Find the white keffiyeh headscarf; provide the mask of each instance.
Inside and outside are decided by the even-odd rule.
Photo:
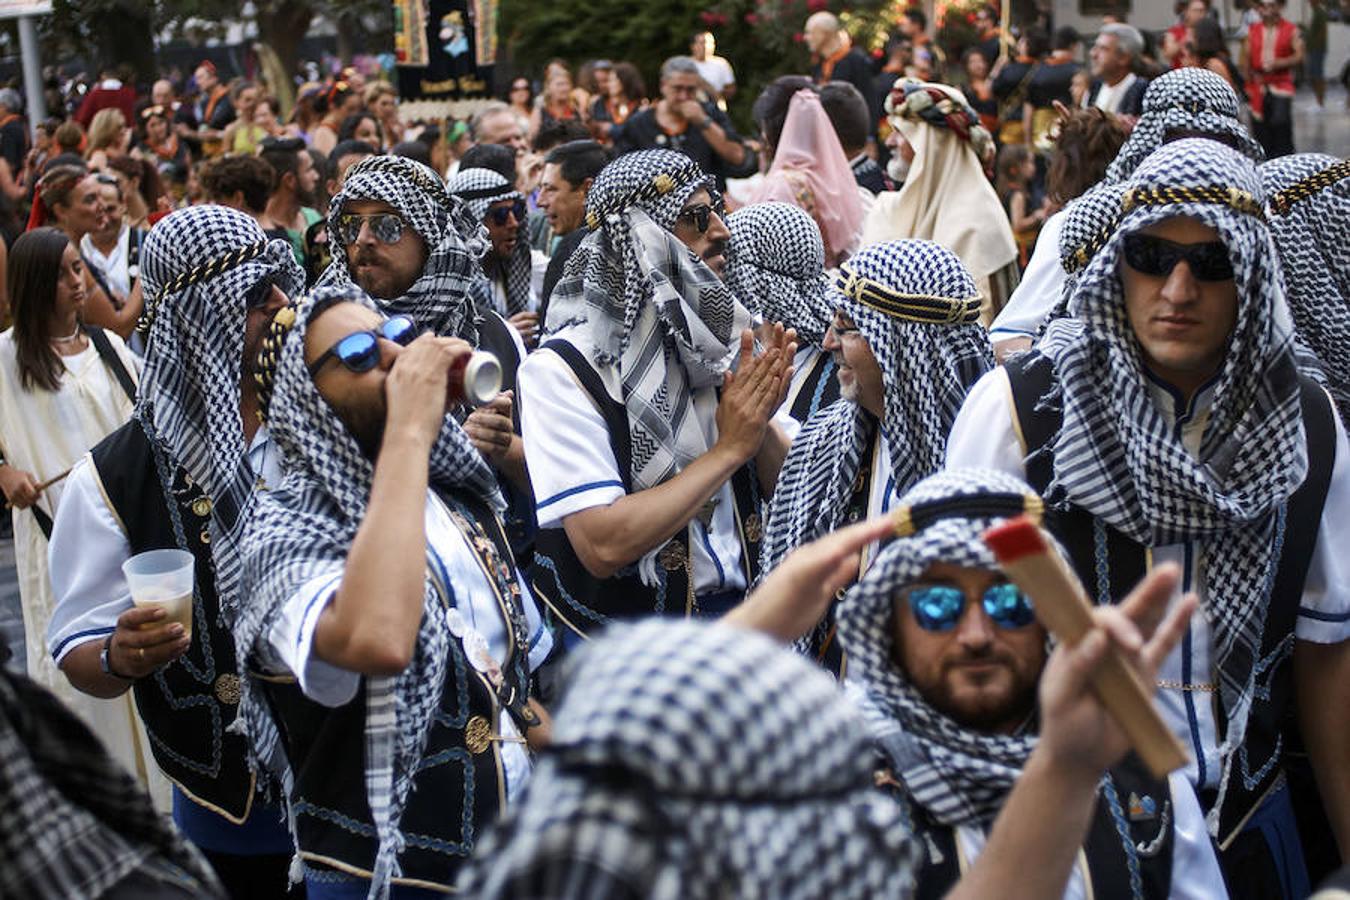
[[[1267,193],[1269,225],[1282,262],[1289,306],[1300,337],[1315,357],[1344,422],[1350,418],[1350,162],[1321,154],[1297,154],[1274,159],[1261,166],[1260,175]]]
[[[240,385],[247,362],[243,360],[248,303],[273,283],[290,297],[304,288],[304,277],[286,240],[269,240],[253,218],[223,206],[201,205],[171,213],[151,230],[142,248],[140,261],[146,308],[141,325],[147,336],[147,354],[135,414],[157,451],[161,482],[180,548],[187,546],[173,498],[174,466],[181,467],[211,500],[211,550],[219,607],[228,624],[238,603],[240,566],[239,531],[253,495],[254,474],[248,468],[240,404]]]
[[[275,367],[266,401],[267,423],[287,469],[282,484],[260,495],[244,543],[245,603],[234,631],[241,672],[247,669],[255,648],[264,643],[288,599],[312,579],[331,572],[346,559],[366,512],[374,467],[351,432],[317,390],[304,361],[304,340],[310,320],[336,302],[356,302],[374,311],[376,304],[353,286],[320,288],[298,303],[288,332],[280,321],[267,350]],[[366,677],[365,787],[379,846],[369,891],[372,900],[387,896],[390,879],[398,875],[397,857],[405,843],[399,824],[450,669],[463,650],[453,637],[436,586],[428,572],[423,616],[411,664],[396,677]],[[499,511],[504,505],[491,470],[453,418],[447,415],[430,457],[429,485],[480,498]],[[289,798],[294,778],[261,683],[250,678],[240,704],[240,718],[255,761],[277,777]],[[441,586],[453,594],[453,583]]]
[[[819,227],[809,214],[798,207],[787,203],[765,202],[743,207],[730,215],[726,223],[731,235],[727,251],[725,281],[741,303],[768,322],[778,322],[796,330],[800,346],[820,346],[831,320],[832,309],[826,295],[830,278],[824,272],[824,248]]]
[[[506,318],[527,309],[529,304],[532,269],[531,247],[525,237],[525,222],[522,220],[517,241],[510,257],[504,260],[493,254],[490,244],[480,261],[488,281],[478,283],[487,289],[476,299],[480,308],[494,308],[492,285],[499,279],[505,285],[506,307],[497,311]],[[447,184],[449,192],[463,201],[475,221],[482,224],[492,204],[504,200],[523,200],[524,198],[506,178],[496,171],[482,168],[460,169]]]
[[[587,222],[592,231],[569,259],[549,304],[547,330],[551,335],[570,326],[583,325],[580,351],[600,367],[614,366],[619,373],[631,434],[633,490],[640,491],[664,483],[709,449],[707,438],[694,412],[692,392],[720,385],[734,358],[734,345],[741,331],[750,326],[750,315],[716,274],[671,232],[686,199],[703,187],[716,200],[713,180],[686,156],[670,150],[648,150],[624,155],[603,168],[587,198]],[[647,584],[655,580],[655,551],[643,557],[638,570]]]
[[[943,467],[948,433],[971,385],[994,365],[987,334],[978,323],[979,298],[973,277],[955,254],[931,241],[907,240],[869,246],[844,264],[829,296],[833,307],[842,308],[856,323],[878,363],[883,376],[885,412],[882,422],[889,450],[888,471],[872,477],[893,477],[897,493]],[[768,573],[794,548],[833,531],[842,522],[849,496],[874,430],[873,418],[854,401],[841,399],[810,417],[790,448],[776,488],[761,549],[761,572]]]
[[[997,562],[980,537],[988,528],[1024,512],[1040,510],[1040,500],[1026,483],[1006,473],[958,468],[923,479],[902,497],[897,513],[905,513],[914,531],[891,542],[837,607],[838,633],[849,658],[849,679],[858,683],[865,693],[864,712],[873,735],[896,775],[915,802],[944,825],[986,825],[996,817],[1036,742],[1032,734],[987,734],[962,726],[931,706],[911,683],[894,658],[893,604],[899,590],[920,580],[926,568],[937,562],[975,569],[998,570]]]
[[[481,218],[474,219],[463,202],[449,194],[440,178],[427,166],[402,156],[370,156],[356,163],[348,171],[342,189],[331,200],[327,229],[332,249],[332,261],[318,281],[318,286],[339,286],[353,283],[337,225],[348,201],[369,200],[383,202],[397,210],[426,245],[428,257],[420,275],[402,297],[378,300],[381,311],[389,315],[404,314],[441,336],[459,337],[477,346],[477,312],[470,297],[476,281],[486,280],[477,261],[489,247]]]
[[[653,621],[616,630],[582,650],[570,671],[555,718],[552,743],[541,757],[524,795],[482,844],[459,887],[476,898],[644,896],[656,900],[714,900],[735,897],[783,900],[899,898],[911,895],[918,851],[899,804],[871,786],[874,755],[864,723],[829,676],[761,634],[714,623]]]
[[[1200,565],[1223,706],[1229,722],[1220,754],[1224,762],[1219,799],[1209,817],[1213,826],[1246,731],[1268,598],[1284,524],[1283,505],[1306,476],[1307,458],[1289,318],[1278,259],[1262,210],[1264,195],[1253,163],[1236,152],[1204,139],[1184,139],[1159,148],[1121,187],[1124,213],[1117,229],[1080,275],[1068,312],[1082,323],[1083,337],[1056,347],[1052,357],[1059,387],[1042,402],[1061,404],[1064,425],[1052,444],[1054,475],[1046,494],[1048,504],[1078,506],[1147,547],[1194,541],[1201,545]],[[1235,275],[1238,304],[1236,323],[1216,385],[1198,458],[1192,457],[1149,395],[1140,348],[1128,320],[1119,269],[1123,236],[1175,216],[1188,216],[1214,228],[1228,247]]]

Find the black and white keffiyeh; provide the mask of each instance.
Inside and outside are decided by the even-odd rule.
[[[1244,736],[1254,688],[1254,673],[1282,528],[1284,503],[1306,476],[1307,458],[1289,320],[1278,258],[1262,212],[1263,193],[1254,163],[1234,151],[1204,139],[1183,139],[1158,149],[1121,188],[1124,213],[1118,228],[1081,274],[1068,311],[1083,324],[1083,337],[1060,345],[1051,359],[1056,370],[1064,426],[1053,442],[1054,476],[1045,497],[1051,505],[1076,504],[1143,545],[1153,547],[1193,541],[1201,545],[1200,566],[1222,701],[1229,722],[1220,754],[1224,761],[1219,799],[1210,815],[1212,828]],[[1238,306],[1236,323],[1221,372],[1217,377],[1198,458],[1192,457],[1150,396],[1139,345],[1129,324],[1119,272],[1122,236],[1177,216],[1189,216],[1215,229],[1227,246],[1235,273]]]
[[[352,302],[377,310],[376,304],[353,286],[318,288],[294,308],[294,323],[278,351],[267,411],[270,433],[284,460],[286,474],[280,486],[260,495],[244,543],[245,603],[233,632],[242,672],[269,633],[289,598],[311,580],[343,565],[366,511],[374,466],[350,431],[317,390],[304,362],[305,331],[312,318],[336,302]],[[405,842],[398,826],[445,683],[452,638],[436,586],[428,574],[425,607],[411,664],[396,677],[366,677],[365,787],[379,842],[370,897],[386,897],[390,879],[398,874],[397,857]],[[486,500],[499,510],[504,506],[491,470],[452,417],[447,416],[430,458],[429,485]],[[254,760],[275,775],[289,796],[294,780],[261,683],[250,679],[240,703],[240,714]]]
[[[889,450],[889,470],[898,493],[943,467],[948,433],[970,387],[995,364],[986,332],[978,323],[979,297],[973,277],[954,253],[931,241],[903,240],[871,245],[844,263],[829,296],[831,307],[844,309],[860,330],[883,372],[886,410],[881,424]],[[830,532],[840,524],[873,430],[870,415],[853,401],[843,398],[811,417],[794,440],[779,476],[761,550],[761,572],[769,572],[794,548]]]
[[[1211,135],[1228,143],[1257,164],[1265,159],[1264,150],[1239,118],[1238,96],[1222,76],[1203,68],[1183,67],[1168,72],[1148,84],[1142,103],[1142,112],[1129,137],[1107,170],[1104,182],[1118,182],[1127,179],[1148,156],[1166,143],[1179,137]]]
[[[833,312],[826,294],[829,278],[824,272],[824,245],[819,227],[809,213],[791,203],[767,202],[743,207],[730,215],[726,223],[731,235],[728,245],[725,278],[727,285],[746,308],[769,322],[778,322],[796,330],[800,345],[821,346]]]
[[[450,195],[440,178],[429,167],[402,156],[372,156],[357,162],[348,171],[342,189],[331,200],[327,230],[333,245],[332,261],[319,280],[319,287],[353,284],[345,249],[338,238],[338,223],[348,201],[371,200],[385,203],[397,210],[425,243],[429,254],[421,274],[402,297],[378,300],[382,312],[391,315],[404,314],[441,336],[459,337],[477,346],[477,314],[470,295],[476,281],[485,279],[478,263],[488,245],[480,216],[476,220],[462,201]]]
[[[1068,316],[1068,303],[1076,285],[1078,276],[1114,232],[1119,220],[1121,208],[1121,190],[1118,184],[1103,180],[1070,203],[1065,210],[1059,245],[1060,263],[1065,275],[1059,298],[1041,324],[1035,346],[1050,356],[1060,344],[1077,339],[1082,332],[1082,323]]]
[[[695,413],[692,396],[696,390],[718,386],[734,360],[733,344],[751,317],[720,278],[671,232],[685,201],[701,187],[715,197],[713,181],[694,161],[675,151],[653,150],[628,153],[603,168],[587,198],[587,222],[592,231],[571,256],[550,300],[547,330],[551,335],[571,326],[581,326],[578,349],[600,367],[616,367],[630,426],[633,491],[649,489],[671,478],[710,447]],[[638,568],[645,582],[655,580],[655,551],[645,555]]]
[[[910,896],[918,852],[898,803],[872,787],[874,751],[862,720],[829,676],[760,634],[713,623],[652,621],[615,630],[582,650],[571,669],[555,717],[552,743],[541,757],[524,796],[485,839],[458,887],[479,900],[522,897],[579,898],[645,897],[654,900],[712,900],[716,898],[873,898]]]
[[[1278,158],[1261,165],[1260,175],[1267,194],[1267,217],[1282,263],[1289,307],[1299,335],[1316,359],[1344,423],[1350,416],[1350,161],[1321,154],[1298,154]]]
[[[135,414],[158,451],[164,496],[171,498],[176,467],[181,467],[212,501],[210,542],[217,594],[223,615],[228,623],[238,603],[240,567],[239,532],[252,496],[254,477],[248,467],[240,404],[242,375],[253,361],[243,361],[248,302],[265,283],[275,284],[290,297],[304,288],[304,277],[286,240],[269,240],[253,218],[223,206],[201,205],[171,213],[151,230],[141,249],[140,266],[146,309],[142,324],[147,333],[147,352]],[[180,547],[187,543],[175,515],[174,528]]]
[[[480,296],[476,300],[480,308],[494,308],[492,285],[499,281],[505,285],[506,308],[496,310],[507,318],[529,308],[532,267],[531,247],[524,237],[524,224],[522,220],[520,235],[509,259],[501,259],[489,248],[480,259],[487,281],[478,283]],[[475,221],[482,223],[491,205],[503,200],[524,200],[522,196],[506,178],[496,171],[482,168],[460,169],[447,184],[449,192],[463,201]]]
[[[836,613],[839,634],[849,658],[848,678],[864,691],[863,711],[874,738],[899,779],[917,804],[945,825],[986,825],[996,817],[1034,745],[1034,734],[986,734],[958,724],[926,702],[894,659],[893,603],[898,591],[918,580],[932,563],[945,563],[975,569],[998,570],[997,562],[980,537],[988,528],[1025,511],[1039,509],[1039,499],[1027,484],[1006,473],[960,468],[932,475],[917,484],[902,497],[899,512],[909,511],[915,533],[892,540],[841,602]]]

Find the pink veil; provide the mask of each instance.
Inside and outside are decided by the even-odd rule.
[[[772,165],[755,194],[752,202],[782,201],[796,205],[810,214],[820,228],[825,248],[825,267],[835,267],[856,250],[860,235],[863,212],[854,175],[836,134],[816,92],[804,88],[792,97]]]

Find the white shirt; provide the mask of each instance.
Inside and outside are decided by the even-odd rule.
[[[559,529],[567,516],[593,507],[608,506],[626,495],[618,463],[614,456],[605,420],[568,365],[554,352],[543,348],[529,355],[518,371],[524,451],[536,499],[538,527]],[[746,589],[732,491],[729,480],[714,496],[716,504],[708,529],[696,517],[689,525],[694,592],[698,595]],[[693,392],[694,411],[711,447],[716,438],[717,393],[709,387]],[[612,366],[598,371],[612,399],[618,402],[622,392],[618,374]],[[791,417],[780,409],[772,421],[791,434]],[[579,335],[573,327],[556,335],[564,341]]]
[[[87,642],[101,641],[115,630],[118,617],[133,605],[121,565],[132,556],[130,544],[117,513],[110,508],[101,482],[89,455],[84,456],[68,477],[49,546],[49,565],[56,606],[46,632],[48,649],[58,666],[68,652]],[[281,483],[280,459],[267,436],[266,427],[259,427],[245,457],[252,472],[261,477],[262,485]]]
[[[114,302],[126,300],[131,292],[131,285],[134,278],[129,268],[130,227],[124,223],[113,247],[106,255],[95,246],[89,234],[84,235],[80,242],[80,251],[91,264],[97,268],[107,283],[118,296],[113,298]]]
[[[1041,324],[1060,299],[1067,276],[1060,263],[1060,238],[1066,210],[1061,209],[1046,220],[1043,224],[1027,267],[1018,286],[1003,309],[999,312],[990,329],[990,339],[994,342],[1017,337],[1035,337]]]
[[[724,57],[713,55],[706,58],[702,61],[694,60],[700,76],[719,96],[723,94],[727,86],[735,83],[735,78],[733,70],[729,62]]]
[[[1350,446],[1339,417],[1334,415],[1336,435],[1335,462],[1295,628],[1296,639],[1329,644],[1350,640],[1350,555],[1337,550],[1350,530]],[[1211,633],[1205,614],[1192,616],[1187,634],[1161,667],[1159,681],[1193,688],[1159,687],[1158,698],[1164,717],[1194,757],[1184,771],[1198,788],[1217,786],[1219,776],[1218,731],[1211,688],[1216,682],[1211,655]],[[973,387],[954,424],[948,443],[947,469],[977,467],[1007,472],[1025,479],[1024,451],[1011,412],[1011,392],[1005,369],[1000,367],[984,375]],[[1151,564],[1172,560],[1182,566],[1183,577],[1172,603],[1191,590],[1199,593],[1202,611],[1209,600],[1199,576],[1200,544],[1191,542],[1152,549]],[[1207,419],[1210,391],[1202,390],[1181,417],[1182,443],[1196,456]],[[1177,422],[1175,397],[1159,384],[1149,382],[1150,393],[1166,421]],[[1308,523],[1288,523],[1291,528]]]
[[[1113,86],[1102,81],[1092,105],[1109,113],[1118,113],[1120,105],[1131,86],[1139,79],[1133,72],[1129,72],[1120,82]]]
[[[341,584],[345,564],[335,560],[330,571],[312,579],[290,596],[259,652],[267,666],[294,674],[305,696],[330,708],[343,705],[355,697],[362,675],[321,660],[314,653],[313,642],[319,619]],[[429,553],[440,570],[438,574],[450,588],[456,606],[452,612],[465,626],[464,646],[470,647],[474,632],[485,640],[492,659],[501,664],[511,651],[507,620],[496,590],[460,528],[456,526],[442,501],[429,490],[424,517]],[[498,728],[505,739],[500,747],[508,799],[514,799],[525,783],[532,765],[511,716],[501,715]],[[536,670],[552,650],[552,636],[543,623],[525,580],[517,575],[529,635],[528,668]]]

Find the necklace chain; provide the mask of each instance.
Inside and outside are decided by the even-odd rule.
[[[53,337],[49,340],[54,343],[72,343],[79,339],[83,332],[82,327],[77,324],[76,329],[70,335]]]

